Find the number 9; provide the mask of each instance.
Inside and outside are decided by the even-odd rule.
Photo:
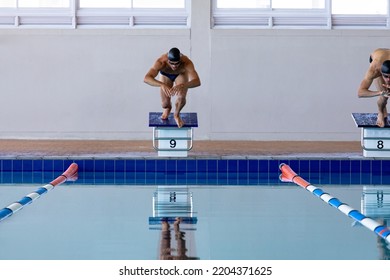
[[[175,148],[176,146],[176,140],[175,139],[171,139],[170,142],[170,146],[171,148]]]

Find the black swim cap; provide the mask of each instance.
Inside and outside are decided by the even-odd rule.
[[[174,62],[180,61],[180,58],[181,54],[179,49],[177,48],[173,48],[169,50],[168,55],[168,60]]]
[[[385,74],[390,74],[390,60],[385,60],[387,61],[384,61],[381,67],[381,72]]]

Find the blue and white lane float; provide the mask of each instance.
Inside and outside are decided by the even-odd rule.
[[[35,191],[28,194],[18,201],[13,203],[6,207],[0,210],[0,221],[1,221],[9,217],[13,214],[20,210],[25,206],[31,203],[38,198],[51,190],[55,187],[67,181],[73,181],[77,180],[78,176],[78,166],[76,163],[72,163],[65,172],[49,183],[41,187]]]
[[[297,185],[302,187],[321,199],[325,202],[339,210],[346,215],[350,217],[372,231],[385,240],[390,243],[390,228],[379,223],[371,218],[367,217],[358,211],[343,203],[336,198],[321,190],[321,189],[314,186],[298,175],[286,164],[282,163],[279,167],[281,171],[279,178],[282,182],[291,182]]]

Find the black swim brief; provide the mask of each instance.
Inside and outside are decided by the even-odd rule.
[[[172,74],[160,71],[160,75],[161,74],[167,77],[173,82],[175,81],[175,79],[180,75],[178,74]]]

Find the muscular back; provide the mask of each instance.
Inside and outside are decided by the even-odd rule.
[[[381,49],[377,49],[371,54],[370,59],[370,66],[367,74],[372,74],[369,76],[373,79],[377,78],[377,77],[381,76],[381,67],[384,61],[389,60],[390,60],[390,49],[389,49],[379,48]]]
[[[390,49],[379,48],[375,50],[370,56],[370,64],[368,69],[363,79],[360,84],[358,91],[358,97],[370,97],[377,96],[381,92],[371,91],[370,88],[375,79],[375,81],[378,91],[383,91],[383,85],[384,81],[381,72],[381,66],[385,60],[390,60]]]

